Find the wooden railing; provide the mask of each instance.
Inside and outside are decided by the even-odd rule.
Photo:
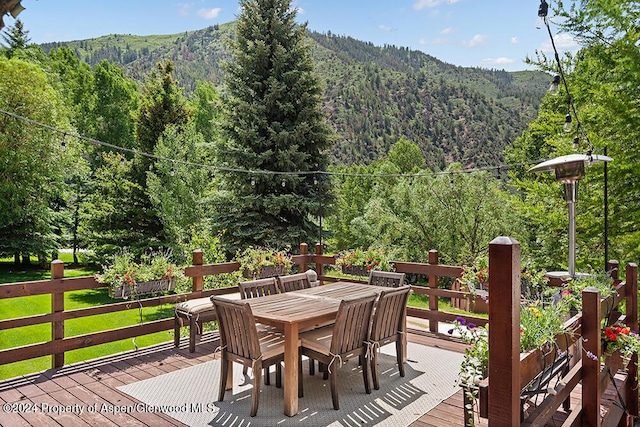
[[[568,415],[562,426],[633,426],[633,416],[638,416],[637,354],[633,356],[626,369],[626,375],[616,375],[600,363],[602,319],[607,325],[621,320],[634,331],[638,331],[637,264],[627,264],[624,282],[617,282],[617,293],[602,300],[596,288],[588,288],[582,292],[582,312],[569,320],[566,325],[572,329],[574,333],[564,335],[557,340],[560,353],[545,354],[539,350],[521,354],[519,350],[520,341],[520,244],[509,237],[500,237],[491,242],[489,250],[491,302],[489,306],[489,377],[480,387],[480,415],[488,418],[489,426],[544,426],[563,403]],[[567,369],[559,371],[557,386],[538,405],[523,414],[521,397],[523,389],[535,378],[554,366],[553,355],[571,353],[573,357]],[[577,384],[581,384],[581,400],[569,407],[569,399]],[[608,386],[615,391],[610,398],[604,396]],[[624,301],[625,314],[618,310]]]
[[[52,262],[50,280],[0,284],[0,300],[37,295],[51,295],[51,313],[0,320],[0,331],[34,325],[51,324],[51,341],[31,344],[0,350],[0,365],[46,356],[52,356],[52,369],[65,365],[65,352],[153,333],[173,330],[173,318],[166,318],[129,326],[69,337],[65,337],[65,321],[144,307],[151,307],[175,303],[186,300],[236,292],[237,288],[233,286],[223,288],[203,290],[204,276],[236,272],[240,264],[233,262],[203,265],[203,253],[197,249],[193,254],[192,265],[185,267],[184,274],[192,279],[192,292],[184,294],[174,294],[114,303],[100,306],[69,310],[64,306],[64,292],[102,288],[107,285],[97,282],[93,276],[64,278],[64,262],[57,260]],[[409,307],[407,315],[428,320],[430,330],[437,333],[439,321],[452,322],[459,315],[438,311],[438,298],[468,298],[468,293],[438,288],[439,277],[455,278],[461,274],[461,267],[438,264],[438,251],[429,251],[428,263],[394,262],[396,271],[427,276],[428,286],[414,285],[415,293],[429,296],[429,309]],[[322,245],[316,245],[314,254],[309,253],[307,244],[301,244],[299,255],[293,256],[293,262],[300,271],[306,271],[311,263],[314,267],[321,282],[333,282],[340,279],[324,274],[326,265],[335,265],[335,257],[322,254]],[[488,320],[472,316],[467,316],[468,321],[483,325]]]

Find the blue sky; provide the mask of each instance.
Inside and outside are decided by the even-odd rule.
[[[551,49],[548,33],[537,17],[538,0],[294,0],[292,5],[298,9],[298,22],[307,22],[310,30],[349,36],[378,45],[390,44],[422,51],[448,63],[464,66],[511,70],[532,69],[522,62],[526,56],[535,57],[536,49],[549,53]],[[240,3],[236,0],[137,0],[88,1],[84,0],[21,0],[25,9],[19,17],[23,21],[32,41],[36,43],[85,39],[114,33],[139,35],[170,34],[200,29],[209,25],[225,23],[237,19]],[[575,51],[578,47],[568,35],[557,34],[558,28],[551,24],[557,49]],[[9,16],[5,16],[5,25],[12,25],[15,21]]]

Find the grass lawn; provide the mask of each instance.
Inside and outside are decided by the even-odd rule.
[[[137,308],[120,312],[69,320],[65,322],[65,336],[67,337],[132,325],[173,316],[173,305],[163,305],[141,309]],[[138,337],[72,351],[65,354],[65,364],[87,360],[129,350],[172,340],[174,331],[164,331],[157,333]],[[8,299],[0,299],[0,319],[8,319],[51,312],[51,299],[49,295],[32,296]],[[0,331],[0,349],[10,348],[47,341],[51,339],[51,324],[44,324]],[[69,310],[106,304],[116,301],[109,297],[107,288],[69,292],[65,293],[65,309]],[[50,271],[37,269],[13,270],[13,259],[0,259],[0,283],[10,283],[50,279]],[[0,366],[0,380],[30,373],[45,370],[51,367],[51,356],[48,356]],[[68,268],[65,264],[65,277],[85,276],[95,274],[97,270],[89,268]],[[63,261],[71,263],[71,254],[60,254]]]

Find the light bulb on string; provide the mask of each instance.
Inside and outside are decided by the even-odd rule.
[[[549,88],[548,91],[551,95],[558,95],[560,92],[560,83],[561,83],[560,79],[560,75],[556,74],[553,78]]]
[[[254,186],[256,185],[256,181],[254,176],[252,176],[250,182],[251,185]]]
[[[175,176],[175,169],[173,165],[172,165],[170,170],[170,174],[171,176]]]
[[[567,114],[565,117],[565,121],[563,127],[564,131],[568,133],[572,131],[573,129],[572,118],[571,114]]]
[[[283,177],[281,184],[283,188],[286,186],[286,183],[284,178]]]
[[[578,149],[580,144],[580,140],[578,136],[575,136],[573,140],[572,147],[575,151],[576,150]]]
[[[66,133],[63,133],[61,142],[61,146],[64,150],[66,147],[66,142],[65,137],[66,139]]]

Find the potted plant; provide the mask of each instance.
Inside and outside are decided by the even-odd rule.
[[[385,250],[378,247],[371,247],[365,250],[361,248],[341,251],[335,256],[336,261],[336,265],[340,267],[343,274],[347,274],[359,276],[368,276],[371,270],[389,271],[393,270],[392,265]]]
[[[469,304],[470,311],[481,313],[488,313],[489,281],[489,274],[488,257],[476,257],[471,265],[463,265],[462,274],[458,280],[463,287],[470,293]]]
[[[468,346],[465,350],[458,377],[460,386],[464,389],[465,409],[465,425],[475,425],[474,415],[477,410],[476,403],[478,396],[478,384],[488,376],[489,329],[485,327],[480,327],[470,323],[466,323],[464,318],[458,317],[454,322],[454,326],[448,333],[459,336]],[[521,309],[520,326],[520,353],[541,349],[546,355],[555,345],[555,338],[559,335],[572,332],[565,329],[562,313],[565,307],[550,304],[544,305],[540,302],[524,303]]]
[[[103,272],[96,275],[96,282],[109,284],[109,293],[112,298],[127,298],[134,296],[171,291],[175,290],[177,279],[184,279],[182,272],[172,261],[172,255],[170,250],[151,251],[144,254],[138,261],[133,254],[125,249],[114,255],[111,262],[103,267]]]
[[[616,323],[613,325],[602,328],[601,341],[602,339],[602,357],[604,364],[610,367],[614,372],[618,370],[625,370],[632,355],[640,350],[640,338],[635,331],[631,331],[629,327],[621,323]]]
[[[582,291],[588,287],[594,287],[598,289],[603,299],[616,292],[614,280],[605,272],[592,272],[592,273],[580,275],[573,278],[569,278],[560,290],[552,290],[553,294],[553,300],[557,303],[564,306],[569,312],[571,316],[582,310]]]
[[[240,270],[242,273],[243,277],[254,280],[262,278],[288,274],[291,270],[293,264],[292,260],[292,256],[288,249],[282,250],[277,250],[261,247],[249,247],[237,253],[235,259],[240,265]]]

